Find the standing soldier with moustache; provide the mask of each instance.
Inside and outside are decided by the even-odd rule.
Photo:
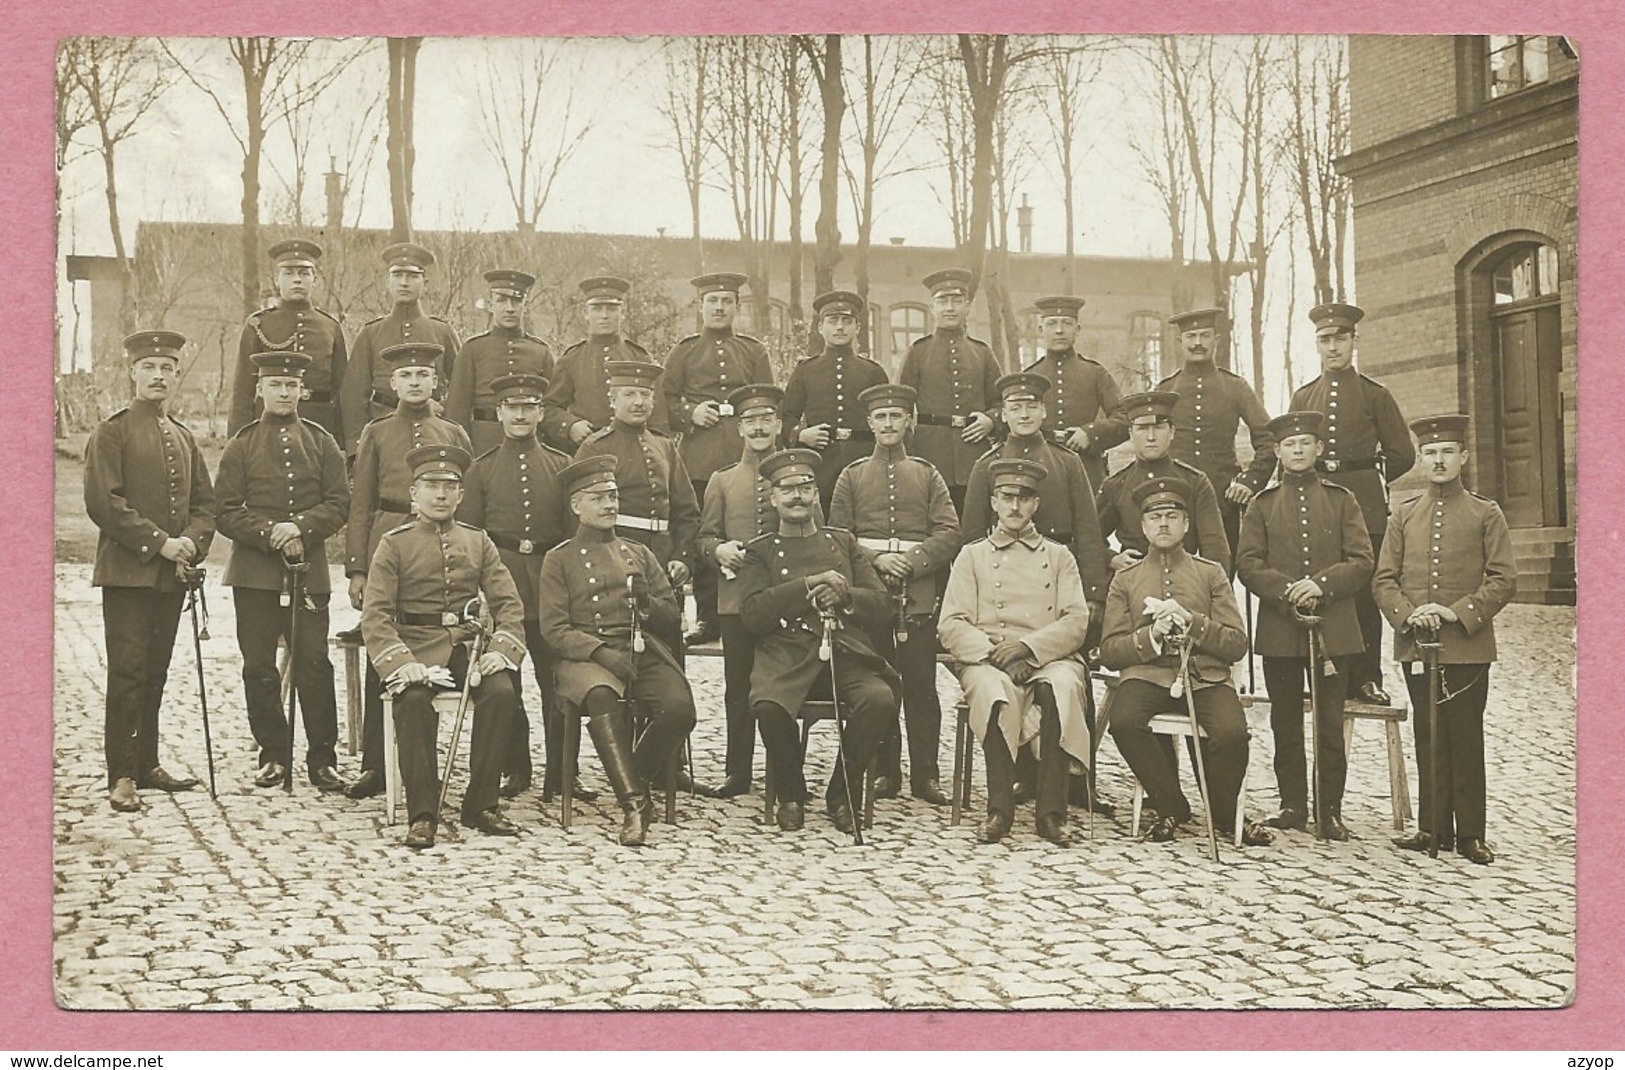
[[[467,433],[459,426],[434,414],[431,402],[444,352],[437,344],[411,343],[389,347],[378,356],[393,369],[389,379],[390,396],[397,398],[395,411],[364,426],[356,448],[349,518],[346,529],[346,573],[349,578],[349,597],[353,607],[364,611],[363,597],[371,562],[383,533],[411,519],[414,512],[410,495],[414,474],[405,457],[416,447],[442,445],[468,447]],[[369,663],[364,695],[363,750],[362,773],[347,791],[351,798],[366,798],[384,791],[383,762],[382,685],[378,674]]]
[[[887,624],[890,599],[867,554],[848,531],[818,525],[817,452],[796,447],[773,454],[761,461],[762,474],[773,484],[772,500],[779,517],[778,530],[749,542],[740,574],[743,624],[758,638],[750,696],[780,800],[775,820],[782,831],[802,829],[807,792],[803,768],[804,754],[795,716],[816,685],[834,676],[835,697],[843,712],[842,747],[845,762],[837,762],[826,792],[825,807],[837,830],[851,834],[858,818],[849,806],[847,772],[859,777],[885,739],[897,730],[898,677],[867,637]],[[820,659],[823,636],[832,635],[830,662]]]
[[[642,347],[620,335],[630,284],[627,280],[611,276],[597,276],[580,281],[588,337],[568,347],[558,359],[544,403],[542,433],[551,445],[570,455],[590,434],[607,426],[611,418],[608,363],[616,361],[638,361],[655,364],[655,358]],[[649,426],[662,431],[666,429],[663,398],[657,396],[655,411]]]
[[[1228,551],[1220,563],[1233,572],[1232,554],[1238,541],[1241,512],[1249,500],[1270,481],[1275,466],[1274,443],[1268,428],[1269,416],[1255,389],[1234,372],[1218,367],[1214,359],[1229,321],[1222,310],[1208,307],[1169,318],[1169,323],[1179,329],[1186,360],[1182,369],[1158,383],[1155,389],[1179,395],[1171,416],[1180,433],[1171,448],[1174,458],[1200,469],[1221,498],[1221,512]],[[1245,472],[1240,466],[1235,449],[1236,430],[1243,423],[1250,429],[1254,456]]]
[[[912,448],[915,454],[932,463],[944,476],[957,511],[963,516],[969,475],[995,425],[995,415],[999,406],[998,365],[986,342],[969,337],[964,328],[970,301],[970,271],[951,267],[928,274],[922,282],[932,293],[933,333],[916,341],[905,356],[898,380],[916,390],[918,411]]]
[[[178,355],[187,339],[173,331],[144,331],[123,339],[133,388],[131,403],[93,429],[86,447],[84,487],[87,513],[100,531],[92,582],[101,588],[107,659],[105,746],[110,806],[129,813],[142,808],[137,787],[173,792],[196,788],[197,779],[173,777],[159,765],[158,741],[163,693],[184,597],[183,571],[204,559],[215,531],[215,496],[206,467],[190,432],[164,410],[178,372]]]
[[[395,696],[393,711],[410,826],[404,845],[418,850],[434,844],[441,790],[438,768],[438,714],[433,705],[434,688],[458,688],[468,676],[473,710],[468,779],[460,812],[463,826],[497,836],[517,836],[517,830],[499,809],[498,781],[524,646],[521,638],[522,608],[514,582],[487,534],[453,520],[462,496],[462,477],[472,459],[460,445],[428,445],[410,450],[403,460],[413,473],[410,492],[417,518],[382,535],[367,578],[362,627],[373,669]],[[466,615],[475,599],[483,600],[492,626],[480,660],[471,664],[466,642],[476,637],[475,624]]]
[[[799,361],[787,378],[783,415],[790,444],[819,451],[823,458],[817,474],[822,506],[827,514],[838,474],[849,464],[869,454],[874,438],[865,424],[860,396],[867,389],[887,382],[886,372],[874,361],[853,351],[864,309],[862,297],[847,291],[832,291],[815,297],[812,306],[818,331],[824,343],[823,352]]]
[[[346,370],[346,342],[338,319],[312,304],[312,294],[322,247],[306,239],[291,239],[273,244],[267,252],[274,265],[275,303],[250,315],[240,336],[227,433],[233,435],[255,417],[258,394],[252,355],[265,352],[294,352],[311,357],[298,407],[299,418],[313,421],[342,441],[339,394]]]
[[[497,411],[499,398],[493,384],[498,377],[522,373],[547,379],[554,371],[553,353],[545,342],[524,330],[525,301],[536,279],[527,273],[509,268],[485,272],[491,321],[489,329],[464,341],[451,377],[446,397],[446,417],[468,430],[476,457],[500,444],[505,436]]]
[[[727,399],[733,389],[751,382],[772,383],[774,378],[769,356],[759,340],[734,333],[733,325],[738,313],[740,289],[748,277],[722,271],[692,278],[701,304],[702,331],[677,342],[666,359],[663,390],[672,430],[682,433],[681,455],[688,474],[693,481],[693,500],[698,501],[711,474],[733,460],[737,446],[737,419]],[[688,641],[695,643],[711,642],[721,635],[716,606],[717,572],[704,566],[695,578],[694,590],[698,628]]]
[[[1046,354],[1023,370],[1044,376],[1051,384],[1043,430],[1054,442],[1076,453],[1083,462],[1092,487],[1098,491],[1106,479],[1104,452],[1128,439],[1127,421],[1122,410],[1121,390],[1105,366],[1078,353],[1074,348],[1079,329],[1078,314],[1086,300],[1070,296],[1046,296],[1034,302],[1039,314],[1039,333]]]
[[[1362,648],[1354,601],[1359,591],[1369,590],[1374,563],[1360,506],[1352,492],[1319,476],[1315,462],[1323,455],[1322,416],[1316,411],[1292,411],[1270,422],[1281,470],[1280,482],[1260,492],[1244,514],[1236,557],[1238,574],[1244,586],[1261,600],[1253,651],[1262,656],[1274,741],[1274,766],[1283,809],[1266,823],[1281,829],[1304,829],[1310,801],[1304,754],[1303,711],[1306,672],[1319,674],[1319,708],[1312,711],[1319,778],[1317,827],[1324,838],[1341,841],[1350,838],[1340,813],[1346,775],[1343,717],[1352,661]],[[1300,613],[1319,617],[1321,663],[1311,663],[1306,626],[1298,620]]]
[[[561,788],[563,725],[553,692],[552,655],[541,638],[538,621],[537,589],[544,554],[567,537],[565,501],[557,474],[571,462],[568,456],[542,443],[536,436],[547,381],[537,374],[517,373],[497,377],[489,386],[497,400],[495,411],[504,434],[502,442],[476,459],[464,479],[464,493],[457,519],[487,532],[516,583],[523,606],[524,637],[541,697],[546,759],[543,799],[548,802]],[[521,688],[516,688],[514,711],[504,752],[502,796],[512,799],[530,787],[533,770],[530,749],[530,725]],[[590,802],[596,795],[576,788],[575,796]],[[470,360],[470,349],[465,349],[461,359]],[[568,756],[573,772],[575,755]]]
[[[268,788],[282,783],[290,753],[289,724],[282,708],[276,653],[279,640],[297,638],[298,649],[292,651],[293,681],[304,723],[309,782],[324,792],[340,792],[348,787],[336,772],[337,711],[333,669],[328,653],[330,578],[324,543],[347,522],[350,495],[343,455],[334,437],[318,424],[297,415],[304,377],[312,362],[306,353],[284,351],[253,355],[263,415],[240,430],[225,447],[218,473],[219,531],[233,541],[224,581],[233,591],[245,704],[261,762],[254,784]],[[291,568],[302,566],[300,605],[288,606],[281,600],[292,595]]]
[[[941,787],[938,761],[941,707],[936,685],[937,666],[936,615],[938,592],[961,542],[958,521],[945,480],[931,464],[908,454],[904,442],[913,425],[915,390],[901,384],[884,383],[865,389],[858,400],[869,408],[868,422],[875,444],[872,455],[849,465],[836,480],[829,523],[856,534],[859,546],[868,551],[895,604],[890,627],[871,632],[877,647],[901,676],[905,727],[908,735],[911,795],[938,806],[950,802]],[[894,797],[901,787],[901,739],[894,734],[883,747],[877,796]]]
[[[1290,400],[1292,410],[1316,410],[1325,414],[1324,453],[1318,464],[1327,481],[1349,488],[1359,502],[1375,557],[1380,555],[1388,514],[1388,487],[1415,466],[1415,451],[1405,420],[1392,394],[1382,385],[1360,373],[1353,365],[1358,334],[1356,326],[1365,313],[1354,305],[1333,303],[1317,306],[1309,314],[1316,327],[1316,341],[1323,368],[1322,376],[1298,389]],[[1382,678],[1382,616],[1368,587],[1362,587],[1353,600],[1364,648],[1351,662],[1348,692],[1365,701],[1385,706],[1391,701]]]
[[[385,351],[399,345],[436,345],[442,350],[435,367],[440,387],[445,384],[455,365],[458,352],[457,336],[448,323],[425,313],[421,304],[427,286],[427,269],[435,263],[433,253],[419,245],[407,242],[390,245],[380,255],[387,268],[386,289],[393,305],[390,313],[363,326],[356,338],[346,370],[342,391],[342,420],[346,452],[355,455],[363,425],[394,412],[398,399],[390,384],[393,369],[383,355]]]
[[[1428,489],[1397,504],[1389,519],[1372,586],[1376,601],[1395,633],[1395,661],[1401,664],[1411,701],[1419,780],[1418,832],[1394,843],[1406,850],[1454,849],[1475,864],[1491,864],[1496,856],[1486,839],[1486,788],[1483,720],[1488,697],[1490,665],[1497,657],[1493,618],[1510,602],[1516,590],[1516,565],[1507,522],[1498,504],[1467,491],[1460,476],[1468,456],[1468,416],[1452,414],[1426,417],[1412,422]],[[1417,642],[1431,632],[1437,636],[1441,677],[1435,740],[1428,716],[1430,689]]]

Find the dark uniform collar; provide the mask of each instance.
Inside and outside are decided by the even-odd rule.
[[[421,302],[415,301],[404,304],[397,304],[392,307],[389,314],[392,319],[413,319],[422,318]]]
[[[313,306],[312,302],[308,299],[278,298],[276,302],[277,307],[285,310],[300,311],[310,310]]]
[[[1046,349],[1045,354],[1046,356],[1059,362],[1065,361],[1066,359],[1077,355],[1074,348],[1070,346],[1061,350],[1054,350]]]
[[[1182,544],[1165,551],[1159,550],[1152,546],[1147,542],[1146,559],[1156,558],[1158,563],[1166,567],[1176,566],[1189,560],[1189,555]]]
[[[778,537],[790,539],[809,538],[815,536],[822,530],[815,519],[808,521],[804,530],[786,530],[787,524],[781,517],[779,526],[775,533]]]
[[[735,333],[732,327],[716,329],[718,328],[703,327],[700,336],[708,340],[719,340],[733,337]]]
[[[1458,477],[1449,483],[1441,485],[1429,482],[1429,498],[1449,500],[1460,497],[1467,493],[1464,485]]]
[[[1047,443],[1041,429],[1036,433],[1029,436],[1021,436],[1012,431],[1007,436],[1006,442],[1016,448],[1031,451]]]
[[[837,346],[826,343],[823,354],[831,357],[850,358],[854,356],[855,351],[851,345]]]
[[[1318,482],[1319,474],[1317,470],[1313,468],[1297,473],[1288,472],[1283,468],[1281,475],[1281,483],[1285,485],[1300,486]]]
[[[516,453],[523,453],[528,452],[539,444],[539,440],[534,433],[523,438],[514,438],[504,434],[501,447],[506,451]]]
[[[752,450],[747,445],[742,452],[742,456],[740,464],[744,467],[751,469],[755,469],[759,468],[761,459],[769,454],[760,454]],[[774,452],[770,450],[769,453]]]
[[[142,399],[132,398],[127,408],[134,415],[155,419],[161,419],[165,414],[163,403]]]
[[[493,323],[489,329],[489,334],[496,337],[510,339],[518,339],[524,337],[525,333],[523,325],[511,328],[499,327]]]
[[[1211,373],[1216,367],[1214,359],[1210,357],[1203,360],[1194,361],[1186,359],[1184,368],[1194,374],[1203,375]]]
[[[400,398],[397,404],[397,413],[413,419],[420,419],[427,415],[432,414],[432,406],[429,400],[419,403],[412,403]]]
[[[1028,527],[1018,536],[1012,536],[1006,533],[1002,527],[995,525],[988,537],[989,542],[994,548],[1002,550],[1018,543],[1036,552],[1043,545],[1043,537],[1033,522],[1029,521]]]
[[[885,446],[877,443],[872,455],[876,460],[888,464],[894,464],[906,459],[908,455],[905,447],[902,443],[892,446]]]
[[[952,339],[964,336],[966,328],[962,327],[936,327],[933,332],[936,336],[948,338]]]
[[[261,422],[272,425],[290,425],[298,422],[298,415],[297,410],[287,415],[278,415],[266,410],[261,414]]]
[[[577,532],[575,537],[579,541],[590,544],[606,545],[617,540],[618,537],[614,528],[605,529],[601,530],[578,522]]]
[[[1172,469],[1174,462],[1171,452],[1153,460],[1147,460],[1136,457],[1134,463],[1147,473],[1151,475],[1165,474]]]
[[[457,524],[454,516],[442,522],[436,522],[420,515],[417,520],[419,526],[438,535],[446,534],[455,529]]]
[[[635,426],[612,416],[609,426],[613,432],[622,434],[637,438],[642,436],[648,429],[647,423],[641,426]]]

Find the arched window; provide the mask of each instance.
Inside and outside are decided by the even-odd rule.
[[[1558,261],[1556,249],[1547,244],[1530,243],[1514,247],[1491,272],[1493,302],[1497,307],[1558,294]]]

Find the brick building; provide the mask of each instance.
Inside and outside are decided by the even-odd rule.
[[[1351,150],[1338,164],[1353,185],[1356,290],[1367,317],[1360,327],[1361,369],[1388,385],[1409,417],[1444,411],[1466,411],[1474,416],[1469,478],[1476,491],[1499,500],[1511,525],[1519,560],[1519,595],[1522,600],[1573,603],[1576,478],[1576,368],[1578,64],[1561,38],[1509,36],[1372,36],[1351,38],[1349,53]]]

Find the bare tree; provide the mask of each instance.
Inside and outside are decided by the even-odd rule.
[[[701,231],[701,198],[705,180],[703,142],[717,58],[717,42],[710,37],[668,39],[662,50],[665,73],[664,90],[658,109],[672,132],[674,147],[678,155],[691,208],[691,239],[693,247],[693,269],[697,274],[704,269],[703,242]]]
[[[1349,182],[1336,171],[1335,161],[1349,150],[1349,117],[1346,97],[1347,55],[1343,38],[1291,38],[1289,93],[1293,112],[1284,150],[1293,167],[1296,191],[1313,278],[1315,303],[1346,300],[1344,269],[1350,205]]]
[[[804,322],[803,289],[803,220],[805,196],[804,150],[801,118],[803,97],[807,86],[800,61],[803,57],[799,38],[789,37],[783,39],[776,57],[783,84],[787,166],[778,184],[785,193],[789,238],[787,319],[795,326]],[[822,264],[823,239],[820,233],[818,258]],[[828,285],[818,282],[818,293],[833,286],[832,280]],[[824,217],[821,207],[819,225],[823,225]],[[822,278],[815,266],[815,278]]]
[[[924,61],[931,80],[929,99],[921,103],[918,126],[936,131],[936,147],[943,165],[942,186],[933,181],[930,186],[939,203],[947,209],[955,247],[963,250],[970,242],[970,210],[972,199],[972,178],[975,168],[975,146],[973,142],[970,98],[956,53],[935,51]]]
[[[1099,81],[1101,54],[1098,50],[1074,44],[1072,40],[1052,37],[1046,42],[1051,49],[1045,58],[1043,88],[1046,106],[1043,111],[1053,142],[1042,157],[1057,160],[1061,179],[1065,236],[1066,269],[1064,275],[1064,292],[1074,293],[1077,225],[1076,213],[1077,205],[1076,179],[1081,145],[1086,136],[1081,128],[1082,118],[1094,87]]]
[[[357,118],[375,127],[382,94],[375,90],[358,96],[348,93],[312,93],[307,83],[312,76],[330,68],[349,69],[368,52],[376,51],[376,41],[366,39],[313,43],[320,55],[313,53],[295,68],[292,76],[276,88],[275,108],[286,115],[284,126],[288,144],[288,158],[284,161],[277,153],[267,152],[266,161],[286,191],[289,209],[286,217],[296,228],[307,226],[308,191],[314,179],[313,167],[319,167],[323,155],[333,156],[332,144],[318,145],[319,135],[350,126],[352,139],[358,135],[355,125]],[[373,79],[356,79],[369,87],[375,84]]]
[[[389,38],[387,45],[388,61],[388,84],[386,113],[388,134],[387,147],[391,193],[391,238],[398,243],[412,238],[413,175],[415,164],[415,140],[414,129],[416,60],[423,41],[422,37]]]

